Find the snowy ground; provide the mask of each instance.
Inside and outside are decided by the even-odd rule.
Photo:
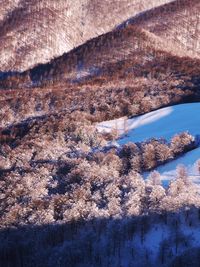
[[[164,165],[157,167],[156,169],[161,175],[163,183],[163,185],[168,185],[169,181],[175,178],[176,176],[176,169],[178,165],[183,164],[187,169],[190,179],[197,184],[200,184],[200,177],[198,173],[196,163],[200,158],[200,148],[199,148],[187,153],[179,158],[168,163]],[[142,175],[146,178],[149,174],[149,172],[147,172]]]
[[[118,141],[119,144],[124,144],[129,142],[133,142],[144,141],[150,138],[154,137],[158,138],[163,137],[169,140],[172,136],[183,131],[187,131],[193,135],[200,134],[200,117],[198,114],[198,110],[200,110],[200,103],[193,103],[191,104],[186,104],[178,105],[157,110],[137,117],[132,119],[121,118],[115,120],[102,122],[97,125],[97,129],[101,132],[110,132],[114,130],[118,132],[121,137]]]
[[[197,135],[200,134],[200,118],[199,113],[200,107],[200,103],[193,103],[189,104],[183,104],[165,108],[154,111],[137,117],[132,119],[121,118],[116,120],[108,121],[97,124],[97,129],[101,132],[110,132],[116,129],[121,137],[118,141],[119,145],[125,144],[129,142],[133,142],[144,141],[150,138],[154,137],[158,138],[162,137],[168,140],[173,136],[178,133],[185,131],[187,131],[193,135]],[[200,148],[198,148],[173,161],[166,164],[157,168],[162,177],[163,183],[165,185],[167,185],[171,179],[175,178],[176,168],[178,164],[183,164],[187,167],[190,178],[196,182],[200,184],[200,178],[197,174],[195,163],[200,157]],[[149,173],[145,173],[144,176],[147,177]]]

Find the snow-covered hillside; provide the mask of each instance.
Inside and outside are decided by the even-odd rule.
[[[168,140],[173,136],[184,131],[187,131],[193,135],[197,135],[200,134],[200,116],[197,115],[200,109],[200,103],[193,103],[189,104],[183,104],[164,108],[130,119],[122,118],[110,121],[102,122],[97,125],[97,129],[101,132],[110,132],[116,129],[121,137],[117,140],[119,145],[125,144],[129,142],[133,142],[144,141],[151,138],[160,138],[162,137]],[[176,175],[176,169],[178,165],[183,164],[187,168],[190,178],[196,183],[200,184],[200,177],[197,170],[196,166],[196,162],[200,159],[200,148],[198,148],[164,165],[160,166],[156,169],[161,175],[162,180],[164,185],[167,185],[171,179],[174,179]],[[145,179],[150,173],[144,173]]]
[[[200,116],[197,115],[200,109],[200,103],[192,103],[190,104],[183,104],[164,108],[130,119],[126,119],[125,117],[115,120],[102,122],[97,125],[97,129],[101,132],[111,132],[116,129],[121,136],[121,137],[118,141],[119,144],[125,144],[129,142],[133,142],[144,141],[150,138],[160,138],[162,137],[168,140],[173,136],[178,133],[186,131],[193,135],[197,135],[200,134]]]

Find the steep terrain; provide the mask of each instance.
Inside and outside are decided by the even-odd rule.
[[[147,31],[133,25],[129,25],[124,28],[115,30],[91,40],[67,54],[53,60],[49,64],[40,65],[32,69],[22,73],[12,73],[2,74],[0,79],[1,97],[0,105],[4,111],[1,115],[1,124],[12,122],[14,117],[15,120],[26,118],[24,116],[33,116],[66,110],[70,111],[79,110],[87,112],[94,116],[94,119],[99,121],[107,119],[111,119],[122,116],[131,116],[140,114],[171,104],[193,101],[198,101],[200,96],[199,85],[199,80],[200,68],[199,59],[195,59],[188,57],[183,57],[185,50],[180,50],[172,43],[168,42],[168,46],[165,46],[164,40]],[[5,113],[9,114],[10,118],[5,120]]]
[[[167,40],[167,46],[169,41],[171,41],[181,49],[185,49],[185,54],[189,55],[193,57],[200,57],[200,44],[199,40],[200,36],[200,2],[197,0],[178,0],[173,2],[151,10],[144,13],[128,21],[127,22],[138,26],[160,37],[164,40]]]
[[[171,1],[169,0],[155,0],[151,1],[145,0],[122,0],[116,0],[112,1],[104,0],[66,0],[60,0],[56,1],[50,0],[35,1],[27,0],[17,0],[13,1],[7,0],[2,0],[0,6],[0,35],[1,39],[0,50],[0,71],[16,70],[21,71],[29,68],[39,63],[44,63],[55,57],[67,52],[88,40],[111,30],[125,20],[139,13]]]

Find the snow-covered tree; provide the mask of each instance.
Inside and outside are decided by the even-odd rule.
[[[161,185],[161,176],[159,172],[157,171],[152,171],[148,177],[147,180],[147,185],[152,186]]]
[[[128,216],[133,216],[138,215],[142,213],[143,206],[143,199],[145,195],[145,183],[143,178],[137,173],[133,171],[127,176],[125,176],[123,184],[124,195],[125,201],[125,206],[126,212]]]
[[[183,132],[183,133],[175,135],[176,136],[172,137],[170,146],[173,152],[173,153],[177,154],[184,153],[182,152],[186,151],[191,148],[195,145],[195,138],[193,136],[186,132]]]
[[[185,166],[180,164],[180,165],[177,166],[177,171],[176,169],[177,175],[177,179],[181,179],[187,187],[188,183],[189,185],[189,179],[187,170]]]
[[[163,163],[173,158],[173,154],[171,149],[170,148],[167,144],[163,144],[158,142],[158,143],[155,148],[156,150],[156,157],[159,163]]]
[[[145,144],[143,147],[143,155],[142,153],[143,159],[143,163],[144,167],[146,170],[151,169],[156,166],[156,157],[155,146],[154,148],[153,144],[149,143],[150,144]]]

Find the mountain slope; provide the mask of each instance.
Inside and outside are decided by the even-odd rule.
[[[141,72],[149,72],[145,68],[149,64],[152,68],[152,73],[156,63],[161,65],[161,61],[166,60],[166,65],[168,64],[167,59],[171,57],[172,58],[184,62],[189,60],[183,57],[187,51],[181,50],[174,43],[169,41],[167,46],[165,45],[165,41],[161,38],[153,34],[134,25],[129,25],[124,28],[115,30],[100,36],[89,41],[68,53],[62,55],[62,56],[52,60],[48,63],[39,65],[34,68],[22,73],[13,72],[2,73],[1,82],[0,84],[1,88],[12,88],[41,87],[39,86],[46,87],[53,84],[72,84],[76,83],[76,85],[85,83],[85,81],[91,82],[96,78],[106,77],[106,82],[108,83],[114,74],[119,76],[128,72],[132,72],[133,75],[138,76],[138,71],[142,77],[143,76]],[[133,67],[137,64],[137,68]],[[191,63],[189,67],[191,68]]]
[[[139,13],[170,1],[171,0],[156,0],[152,1],[144,0],[122,0],[114,0],[110,1],[106,0],[81,0],[77,1],[67,0],[52,1],[44,0],[40,1],[22,0],[9,1],[11,0],[4,0],[0,8],[0,35],[1,39],[0,50],[0,59],[1,57],[0,68],[1,71],[16,70],[21,71],[30,68],[39,63],[44,63],[55,57],[67,52],[88,40],[111,30],[118,24],[127,19]]]
[[[124,116],[130,116],[142,114],[168,105],[193,101],[199,101],[200,97],[200,62],[198,58],[189,57],[187,48],[181,47],[171,39],[167,40],[167,46],[165,39],[146,29],[135,22],[118,27],[114,30],[88,41],[84,44],[58,58],[52,60],[47,64],[39,65],[27,71],[20,73],[1,73],[0,80],[0,88],[7,90],[1,94],[1,103],[2,110],[8,109],[7,113],[11,114],[11,118],[10,123],[14,119],[25,118],[53,112],[81,110],[91,114],[95,121],[99,121]],[[179,12],[179,3],[188,3],[184,0],[179,0],[172,3],[176,7],[174,13]],[[160,9],[158,8],[157,22],[163,23],[160,19]],[[140,15],[148,18],[153,10]],[[5,111],[4,114],[0,114],[2,119],[1,123],[4,125],[5,121]],[[27,105],[29,100],[31,96],[32,104]],[[191,5],[187,5],[189,10]],[[195,6],[196,1],[192,2]],[[141,16],[137,16],[136,20]]]
[[[164,5],[143,13],[126,22],[126,24],[130,23],[138,26],[160,37],[164,40],[170,41],[179,46],[179,49],[184,49],[189,56],[198,57],[200,56],[200,45],[199,41],[200,35],[200,2],[197,0],[177,0],[175,1]]]
[[[93,115],[95,119],[99,121],[127,115],[127,116],[138,115],[168,105],[192,101],[198,101],[200,98],[200,91],[199,80],[200,68],[199,59],[194,59],[187,57],[183,57],[183,50],[177,50],[175,45],[168,43],[167,47],[162,39],[147,31],[139,28],[133,25],[128,25],[127,27],[115,30],[91,40],[70,52],[58,58],[53,60],[49,64],[40,65],[23,73],[9,73],[1,75],[0,84],[0,88],[6,90],[1,92],[1,103],[2,110],[9,109],[1,115],[1,123],[4,124],[5,113],[12,113],[10,122],[18,117],[27,118],[28,114],[37,115],[46,114],[50,112],[59,112],[63,110],[73,111],[78,110],[84,111]],[[33,103],[28,103],[31,97]]]

